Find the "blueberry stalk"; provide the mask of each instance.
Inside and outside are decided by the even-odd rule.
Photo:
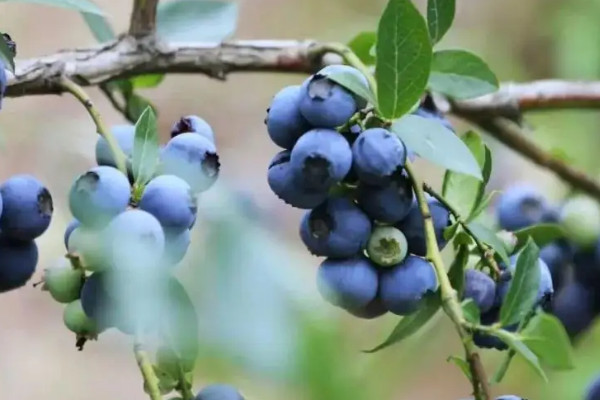
[[[183,400],[194,400],[194,395],[191,390],[190,386],[188,384],[186,379],[185,374],[181,361],[177,361],[178,386],[178,390],[182,396]]]
[[[70,93],[78,100],[82,103],[90,115],[96,126],[98,133],[104,137],[108,143],[108,144],[118,168],[127,177],[126,156],[120,148],[116,140],[107,126],[104,122],[98,110],[82,87],[66,77],[62,77],[57,84],[66,91]]]
[[[154,371],[149,358],[140,341],[136,338],[134,345],[134,352],[137,363],[144,380],[146,389],[151,400],[162,400],[162,396],[160,392],[159,384],[159,380]]]

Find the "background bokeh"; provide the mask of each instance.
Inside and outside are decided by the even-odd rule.
[[[197,387],[216,381],[235,383],[252,400],[298,399],[323,400],[449,400],[469,397],[469,384],[454,365],[446,362],[447,355],[460,354],[459,342],[446,319],[439,318],[416,336],[379,354],[368,355],[360,352],[379,343],[399,319],[391,315],[372,321],[357,320],[324,303],[315,291],[314,276],[319,259],[306,254],[296,233],[301,212],[284,205],[268,190],[265,168],[277,149],[267,138],[262,119],[271,96],[284,85],[302,82],[300,74],[232,74],[225,83],[194,75],[170,75],[158,89],[143,91],[159,108],[160,133],[165,141],[172,122],[182,115],[195,113],[207,119],[215,129],[222,165],[220,184],[200,198],[201,222],[195,226],[192,250],[178,272],[198,303],[202,349],[197,371]],[[141,381],[131,350],[130,338],[110,331],[78,353],[73,336],[62,325],[62,308],[45,293],[31,286],[0,296],[0,392],[5,399],[144,399]],[[440,47],[464,47],[481,55],[502,80],[527,80],[544,78],[597,79],[600,74],[600,0],[459,0],[456,23]],[[0,115],[0,180],[16,173],[32,173],[47,184],[54,198],[55,214],[49,231],[38,242],[42,259],[33,282],[40,279],[42,270],[64,254],[62,235],[69,218],[66,194],[75,176],[94,164],[95,130],[86,112],[68,95],[8,99]],[[346,42],[358,31],[374,29],[386,1],[380,0],[241,0],[236,39],[303,38]],[[89,45],[95,42],[79,13],[29,4],[1,4],[0,27],[18,41],[19,58],[39,56],[63,48]],[[527,118],[533,140],[596,177],[600,173],[598,115],[591,111],[540,113]],[[532,400],[579,400],[589,380],[600,370],[600,326],[587,333],[577,346],[577,369],[567,373],[550,373],[550,384],[544,384],[518,360],[495,393],[517,393]],[[564,184],[485,136],[495,155],[491,188],[499,189],[522,179],[536,183],[556,201],[569,193]],[[127,29],[130,1],[97,0],[119,32]],[[89,89],[108,123],[124,122],[96,89]],[[421,162],[418,169],[434,184],[441,182],[441,170]],[[492,369],[501,357],[495,352],[484,352],[484,364]],[[469,128],[459,121],[454,121],[460,132]]]

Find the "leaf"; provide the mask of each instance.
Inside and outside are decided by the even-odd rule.
[[[489,205],[495,196],[500,193],[500,191],[494,190],[486,195],[479,203],[472,212],[470,216],[467,218],[467,222],[469,222],[477,218]]]
[[[104,12],[95,4],[89,0],[0,0],[0,2],[28,3],[60,7],[98,15],[104,15]]]
[[[467,245],[460,245],[457,253],[448,272],[448,277],[450,281],[451,285],[456,291],[459,298],[462,298],[464,287],[464,274],[465,268],[467,264],[469,256],[469,249]]]
[[[505,299],[500,311],[500,320],[503,326],[508,326],[520,322],[525,315],[534,307],[538,291],[540,276],[540,269],[538,266],[539,249],[531,239],[528,239],[527,243],[518,256],[515,270]]]
[[[544,363],[553,368],[562,370],[574,368],[573,353],[571,343],[563,325],[555,316],[545,313],[538,313],[530,322],[526,328],[522,331],[522,340],[538,357]]]
[[[390,0],[379,22],[376,47],[376,68],[375,73],[378,89],[378,106],[382,116],[391,119],[397,118],[407,113],[420,98],[426,87],[430,71],[432,58],[432,48],[425,20],[414,6],[410,0]]]
[[[434,163],[453,171],[469,175],[481,180],[482,178],[481,170],[477,161],[464,143],[450,130],[437,121],[425,118],[415,115],[407,115],[395,121],[394,121],[391,128],[394,133],[396,133],[409,149],[415,152],[420,156]]]
[[[155,107],[145,98],[133,92],[129,94],[125,97],[126,105],[126,109],[125,107],[126,116],[130,121],[134,122],[138,120],[147,108],[151,108],[156,116]]]
[[[159,160],[159,146],[157,125],[155,115],[151,108],[147,107],[137,122],[135,128],[135,137],[132,158],[132,169],[135,180],[135,184],[139,185],[143,185],[151,179],[156,170]]]
[[[430,36],[433,43],[439,42],[451,26],[455,15],[455,0],[428,0],[427,7],[427,20]]]
[[[540,364],[537,356],[515,335],[507,331],[503,330],[499,330],[492,333],[499,338],[524,359],[546,383],[548,379]]]
[[[431,90],[438,92],[457,99],[465,99],[472,98],[495,92],[499,86],[497,78],[484,61],[473,54],[463,50],[442,50],[434,53],[428,85]]]
[[[480,311],[476,303],[471,299],[465,299],[461,304],[461,305],[465,319],[470,323],[478,325],[480,322]]]
[[[14,57],[13,53],[9,47],[6,40],[2,34],[0,34],[0,64],[0,68],[5,68],[14,73],[15,70]]]
[[[451,240],[456,234],[460,225],[460,223],[456,222],[451,225],[445,228],[443,234],[444,239],[447,241]]]
[[[517,243],[516,248],[521,248],[527,241],[530,237],[540,248],[556,240],[564,237],[565,233],[559,224],[539,224],[524,228],[514,232],[514,233],[517,238]]]
[[[479,180],[471,176],[451,171],[447,171],[445,175],[442,190],[443,197],[457,210],[460,215],[467,217],[471,214],[476,205],[478,204],[483,193],[482,187],[485,187],[485,181]],[[480,170],[483,170],[486,160],[485,146],[479,135],[472,131],[468,131],[461,139],[468,148],[479,165]]]
[[[376,58],[372,53],[372,49],[374,48],[377,38],[376,32],[369,31],[365,31],[358,34],[348,43],[348,47],[352,50],[363,63],[367,65],[374,65]]]
[[[431,319],[437,312],[441,305],[439,292],[438,292],[427,295],[424,299],[422,306],[413,314],[406,316],[401,319],[387,339],[379,345],[369,350],[363,351],[367,353],[374,353],[400,341],[410,336],[415,333]]]
[[[82,12],[81,14],[97,41],[101,43],[109,41],[115,39],[116,37],[113,29],[109,22],[103,16],[95,14]]]
[[[135,88],[153,88],[158,86],[164,80],[165,74],[147,74],[145,75],[141,75],[130,79],[134,89]]]
[[[221,41],[233,34],[236,28],[238,15],[238,8],[236,3],[220,1],[176,0],[159,2],[157,12],[157,34],[163,40],[184,42],[201,41]]]
[[[503,242],[499,239],[495,233],[486,227],[476,222],[472,222],[468,224],[469,228],[476,237],[481,241],[485,243],[491,247],[494,251],[502,260],[506,265],[511,264]]]
[[[471,373],[469,365],[466,360],[456,356],[449,356],[447,359],[448,362],[452,362],[459,367],[459,368],[464,374],[466,376],[468,380],[471,380]]]
[[[341,85],[353,93],[361,97],[366,100],[371,104],[376,105],[376,101],[374,96],[371,90],[368,85],[365,85],[364,81],[354,74],[346,71],[340,72],[334,72],[325,74],[327,78]]]

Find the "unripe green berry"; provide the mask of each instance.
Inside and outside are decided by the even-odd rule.
[[[518,240],[517,236],[512,232],[504,230],[497,232],[497,236],[503,244],[505,249],[508,254],[512,254],[517,246]]]
[[[93,337],[97,335],[98,331],[96,323],[86,315],[82,307],[80,300],[75,300],[66,306],[63,313],[63,320],[67,328],[78,335],[88,337]]]
[[[62,258],[58,264],[52,267],[45,269],[43,278],[44,282],[43,289],[49,291],[52,297],[57,301],[61,303],[70,303],[79,298],[84,276],[84,272],[80,269],[75,269],[66,258]]]
[[[561,211],[560,220],[561,225],[565,232],[567,238],[582,248],[592,248],[600,235],[600,206],[594,199],[582,195],[578,195],[568,200],[564,205]]]
[[[403,261],[407,254],[408,250],[407,240],[404,234],[398,229],[394,227],[384,226],[379,226],[374,229],[369,239],[367,246],[367,253],[370,259],[376,264],[383,267],[389,267],[397,264]]]

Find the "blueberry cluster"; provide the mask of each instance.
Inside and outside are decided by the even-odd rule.
[[[190,231],[196,221],[197,205],[197,194],[209,188],[217,180],[219,165],[212,128],[196,115],[183,118],[173,126],[170,141],[161,149],[159,170],[139,194],[134,191],[128,178],[116,168],[114,158],[105,139],[99,136],[96,146],[97,165],[76,178],[69,192],[69,207],[74,218],[65,231],[64,240],[69,260],[46,270],[43,285],[58,302],[69,303],[64,312],[65,325],[82,337],[92,337],[106,328],[114,327],[131,334],[135,329],[148,328],[155,323],[168,276],[172,270],[184,257],[190,244]],[[128,125],[113,126],[112,132],[127,158],[127,164],[131,176],[131,160],[135,138],[135,127]]]
[[[0,185],[0,293],[9,291],[24,286],[30,279],[35,271],[38,261],[38,251],[35,240],[46,231],[51,221],[53,210],[52,198],[47,188],[33,176],[27,175],[15,175]]]
[[[404,170],[408,152],[403,142],[386,128],[376,126],[365,129],[353,120],[366,107],[366,103],[329,78],[329,74],[341,72],[354,75],[367,85],[365,77],[357,70],[348,66],[328,66],[306,80],[299,86],[288,86],[274,96],[265,120],[269,135],[273,142],[284,149],[273,158],[268,169],[268,180],[271,190],[282,200],[295,208],[308,209],[300,224],[300,238],[313,255],[326,257],[318,269],[317,282],[319,291],[327,301],[361,318],[374,318],[389,312],[406,316],[416,311],[427,293],[437,290],[437,279],[432,265],[422,257],[426,254],[423,219],[415,200],[410,180]],[[444,246],[443,230],[449,225],[449,213],[437,200],[428,199],[439,245]],[[437,114],[420,108],[416,113],[429,118],[441,119]]]
[[[540,249],[540,257],[547,265],[551,274],[556,293],[551,304],[552,312],[561,320],[570,336],[575,337],[588,328],[600,311],[600,297],[597,292],[600,287],[600,209],[595,200],[581,195],[573,196],[560,205],[552,205],[539,190],[529,185],[519,184],[507,189],[499,201],[497,210],[499,225],[505,230],[515,230],[541,223],[559,223],[565,232],[565,238],[556,240]]]

